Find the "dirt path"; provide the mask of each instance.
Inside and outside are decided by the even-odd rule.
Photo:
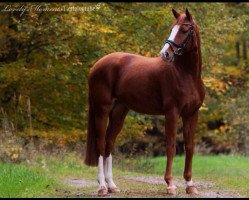
[[[165,197],[163,198],[172,197],[183,197],[206,198],[239,198],[241,197],[237,191],[219,190],[215,189],[215,183],[204,181],[195,181],[195,185],[196,185],[199,191],[199,195],[187,195],[185,192],[185,184],[184,180],[175,179],[175,184],[177,187],[178,194],[174,196],[170,196],[166,194],[165,185],[163,178],[155,176],[119,176],[115,179],[121,190],[122,190],[120,194],[115,194],[107,196],[108,197]],[[77,188],[78,192],[72,196],[85,197],[96,197],[97,195],[96,190],[98,186],[97,181],[92,180],[74,179],[65,179],[64,183],[72,187]]]
[[[205,181],[195,181],[195,184],[199,191],[199,195],[194,195],[190,197],[205,198],[232,198],[237,197],[237,198],[241,197],[238,192],[234,191],[218,190],[211,189],[216,185],[214,183]],[[165,185],[165,182],[163,178],[157,177],[151,177],[153,176],[146,177],[138,176],[140,177],[130,176],[125,176],[124,178],[129,180],[133,180],[133,181],[146,183],[153,184]],[[186,186],[184,181],[183,180],[175,179],[174,182],[178,189],[178,191],[180,187],[184,191]],[[183,197],[189,197],[189,195],[183,194],[185,193],[181,194],[177,194]]]

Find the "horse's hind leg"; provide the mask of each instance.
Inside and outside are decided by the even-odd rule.
[[[120,191],[115,184],[113,180],[112,169],[112,157],[111,152],[113,149],[115,141],[117,136],[121,130],[122,129],[125,118],[128,112],[128,108],[125,106],[116,101],[114,106],[109,116],[109,124],[107,129],[106,140],[106,147],[105,152],[106,150],[105,170],[105,179],[108,186],[108,191],[111,193],[116,193],[120,192]]]
[[[106,157],[108,157],[113,149],[115,141],[117,136],[121,130],[123,126],[125,118],[129,110],[126,106],[116,101],[110,113],[109,118],[109,122],[106,135]]]
[[[99,104],[95,105],[94,109],[95,117],[95,126],[97,134],[97,145],[99,153],[98,166],[98,179],[99,185],[98,194],[99,196],[103,196],[107,194],[109,192],[108,191],[105,180],[104,169],[105,148],[106,142],[105,138],[106,136],[106,130],[108,117],[111,109],[111,102],[109,103],[103,104]]]

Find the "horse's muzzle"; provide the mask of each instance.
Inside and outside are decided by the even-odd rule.
[[[167,52],[160,52],[160,55],[163,60],[168,62],[172,62],[174,60],[174,56],[169,56],[171,55]]]

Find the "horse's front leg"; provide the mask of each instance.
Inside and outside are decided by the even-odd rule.
[[[186,155],[185,160],[185,167],[183,176],[186,181],[186,193],[191,194],[198,194],[198,191],[194,185],[192,179],[192,161],[194,150],[194,140],[195,130],[198,118],[198,111],[192,115],[187,117],[183,117],[183,131],[185,146],[185,151]]]
[[[179,117],[179,115],[177,109],[172,109],[171,111],[166,114],[165,119],[166,120],[165,125],[166,145],[167,167],[166,165],[166,167],[165,180],[168,186],[167,189],[167,193],[170,194],[176,194],[176,187],[173,183],[172,169],[173,159],[174,155],[175,157],[176,149],[175,142],[176,138],[177,128],[177,124]]]

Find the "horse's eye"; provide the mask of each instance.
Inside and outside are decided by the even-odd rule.
[[[187,33],[187,30],[180,29],[180,32],[184,34]]]

